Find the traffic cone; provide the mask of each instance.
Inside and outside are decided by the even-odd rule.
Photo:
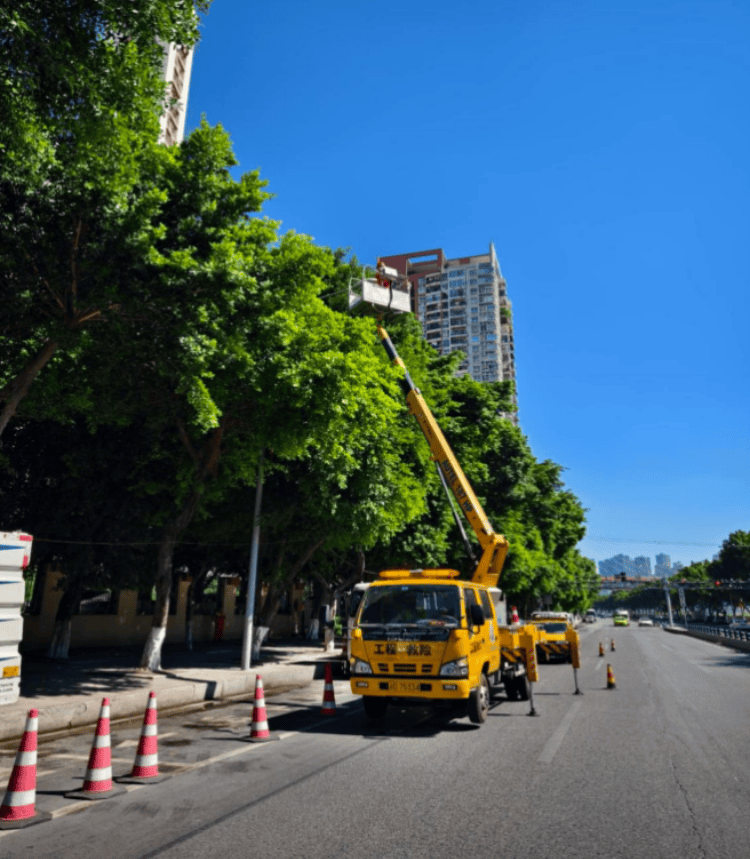
[[[277,738],[272,736],[270,733],[265,705],[263,685],[262,679],[260,675],[256,675],[256,681],[251,733],[247,740],[253,742],[263,742]]]
[[[323,702],[321,712],[322,715],[335,715],[336,709],[333,681],[332,665],[329,661],[325,666],[325,677]]]
[[[131,773],[127,776],[116,778],[117,783],[128,783],[145,784],[158,783],[167,779],[169,775],[160,775],[158,763],[158,737],[156,696],[155,691],[150,691],[134,764]]]
[[[0,810],[0,830],[20,828],[51,819],[52,815],[47,812],[36,812],[35,807],[38,722],[38,709],[31,709],[28,714],[24,730],[6,792]]]
[[[607,689],[612,689],[616,688],[615,677],[612,667],[609,663],[607,666]]]
[[[615,644],[615,640],[613,639],[611,639],[611,651],[615,651],[616,649]]]
[[[602,657],[604,656],[604,646],[602,642],[600,642],[599,645],[599,656]]]
[[[111,761],[110,716],[110,699],[105,697],[102,702],[87,769],[81,790],[67,793],[65,797],[96,800],[109,798],[126,792],[126,788],[113,785]]]

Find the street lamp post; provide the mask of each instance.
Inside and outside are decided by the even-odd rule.
[[[242,646],[241,670],[250,670],[252,655],[253,633],[253,620],[255,604],[255,599],[258,551],[260,534],[260,514],[262,495],[263,467],[263,451],[261,450],[258,466],[258,472],[253,521],[254,525],[248,577],[248,584]]]

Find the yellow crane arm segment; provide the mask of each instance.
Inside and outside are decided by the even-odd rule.
[[[483,551],[476,569],[472,577],[473,582],[491,587],[496,587],[509,546],[505,537],[495,533],[468,480],[419,390],[414,384],[403,362],[383,326],[378,323],[378,332],[386,352],[393,363],[404,370],[404,378],[400,381],[411,413],[415,417],[430,447],[433,459],[437,462],[460,507],[478,539]]]

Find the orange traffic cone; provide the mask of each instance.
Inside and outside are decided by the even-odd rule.
[[[113,785],[111,761],[110,714],[110,699],[105,697],[102,704],[83,785],[81,790],[67,793],[65,797],[96,800],[109,798],[126,792],[126,788]]]
[[[157,783],[168,779],[169,775],[160,775],[158,763],[158,737],[156,695],[152,690],[149,695],[135,760],[131,773],[127,776],[117,778],[116,781],[120,783],[131,783],[144,784]]]
[[[604,646],[602,642],[600,642],[599,645],[599,656],[602,657],[604,656]]]
[[[265,705],[263,683],[260,675],[256,675],[256,681],[251,733],[247,739],[252,742],[262,742],[275,739],[270,733]]]
[[[333,681],[332,665],[329,661],[325,666],[325,677],[323,702],[321,712],[322,715],[335,715],[336,709]]]
[[[607,666],[607,689],[612,689],[616,688],[615,678],[612,667],[609,663]]]
[[[0,829],[19,828],[52,819],[50,812],[36,812],[35,807],[37,751],[38,709],[31,709],[28,714],[25,727],[8,785],[0,810]]]
[[[615,651],[616,649],[615,644],[615,640],[613,639],[611,639],[611,651]]]

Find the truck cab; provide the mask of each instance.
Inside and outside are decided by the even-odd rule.
[[[362,600],[351,644],[351,686],[354,693],[363,696],[366,714],[372,718],[382,718],[389,702],[410,703],[439,703],[463,711],[476,723],[485,722],[493,688],[503,683],[500,668],[500,639],[496,611],[489,587],[459,580],[456,570],[433,569],[429,570],[386,570],[368,588]]]

